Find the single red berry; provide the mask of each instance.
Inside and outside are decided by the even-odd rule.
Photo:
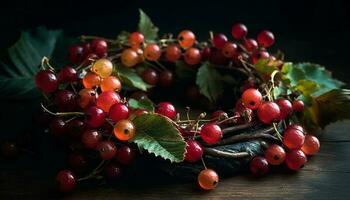
[[[105,91],[107,92],[102,92],[98,97],[96,103],[96,105],[100,108],[105,112],[109,112],[110,107],[115,104],[120,102],[121,100],[119,94],[113,91]]]
[[[150,61],[155,61],[159,59],[161,55],[161,51],[160,47],[156,44],[148,44],[144,49],[144,50],[143,54],[146,59]]]
[[[273,33],[269,31],[265,30],[259,33],[257,37],[258,43],[262,46],[266,48],[271,46],[274,43],[275,39]]]
[[[116,157],[119,163],[123,164],[124,165],[129,165],[134,161],[135,155],[135,151],[127,145],[124,145],[118,149],[118,153],[117,153]]]
[[[212,41],[213,42],[213,46],[218,49],[222,49],[227,42],[228,41],[227,37],[223,34],[221,33],[216,33],[218,34],[214,34]]]
[[[119,103],[112,105],[109,111],[109,117],[114,121],[112,122],[117,122],[123,119],[127,119],[129,116],[129,111],[128,107],[125,104]]]
[[[222,137],[222,132],[221,128],[217,125],[212,123],[208,123],[208,124],[203,125],[200,132],[200,135],[203,140],[204,141],[208,144],[211,145],[216,144]]]
[[[50,123],[49,128],[50,132],[56,136],[61,136],[65,134],[66,132],[66,125],[65,121],[61,118],[53,118]]]
[[[167,70],[163,70],[159,75],[159,81],[158,81],[160,86],[164,87],[168,87],[172,85],[173,81],[173,73],[171,71]]]
[[[290,149],[297,149],[301,148],[304,142],[305,138],[304,134],[300,130],[292,128],[288,128],[284,131],[283,140],[283,144]]]
[[[181,50],[176,44],[172,44],[172,45],[167,46],[165,52],[165,56],[167,60],[171,62],[175,62],[180,59],[182,52],[181,54]]]
[[[97,149],[100,153],[101,158],[104,160],[110,160],[115,157],[117,153],[117,149],[114,143],[110,141],[102,141],[97,145]]]
[[[278,120],[280,116],[280,109],[278,105],[276,103],[272,102],[263,102],[259,107],[257,111],[257,115],[260,121],[266,124],[269,124]]]
[[[196,48],[190,47],[192,48],[187,49],[184,55],[184,61],[189,65],[195,65],[199,63],[200,63],[201,59],[201,55],[200,51]]]
[[[65,66],[67,67],[62,68],[59,73],[58,76],[58,78],[59,82],[64,83],[69,83],[76,82],[78,78],[77,73],[75,69],[69,66]]]
[[[80,45],[75,45],[71,47],[70,46],[68,53],[69,51],[69,60],[74,64],[78,64],[82,62],[84,58],[84,48]]]
[[[247,27],[243,24],[239,23],[235,24],[234,24],[231,31],[233,38],[237,39],[238,40],[246,36],[248,31]]]
[[[253,64],[256,64],[261,58],[262,60],[270,58],[270,54],[266,51],[258,51],[260,52],[256,52],[252,55],[251,59]]]
[[[211,49],[209,47],[205,47],[201,52],[201,56],[203,60],[208,60],[210,58],[211,54]]]
[[[68,112],[66,111],[71,111],[75,110],[76,106],[77,106],[76,95],[72,92],[68,90],[60,90],[55,94],[55,98],[54,102],[57,106],[59,111]]]
[[[91,50],[97,55],[101,58],[102,57],[106,57],[107,55],[108,46],[107,42],[103,39],[95,39],[91,41]]]
[[[249,38],[245,40],[243,44],[244,47],[247,51],[252,52],[258,49],[258,43],[256,42],[257,41],[251,38]]]
[[[302,112],[304,109],[304,102],[301,100],[294,100],[292,104],[293,110],[295,112]]]
[[[251,88],[243,92],[242,97],[242,101],[245,106],[250,109],[255,110],[261,105],[262,101],[262,95],[257,89]]]
[[[71,171],[67,170],[62,170],[57,174],[56,179],[55,179],[58,185],[58,187],[60,191],[65,193],[70,191],[75,188],[76,184],[76,179],[74,175]]]
[[[88,55],[92,53],[91,46],[91,44],[87,42],[80,45],[83,47],[83,58],[86,59]]]
[[[292,115],[293,110],[291,102],[289,100],[282,98],[280,98],[275,101],[279,107],[280,109],[280,113],[279,120],[283,120],[287,118],[291,113]]]
[[[225,116],[226,115],[227,117],[227,113],[221,110],[216,110],[218,111],[213,112],[210,118],[212,120],[217,120],[221,117]]]
[[[138,32],[134,32],[130,34],[128,38],[128,41],[130,45],[133,49],[137,49],[138,48],[143,44],[144,40],[144,35],[142,33]]]
[[[269,169],[268,163],[266,159],[264,157],[256,156],[258,157],[254,157],[250,162],[250,170],[254,176],[261,176],[267,173]]]
[[[58,89],[58,80],[56,76],[52,71],[48,70],[41,70],[36,74],[35,81],[37,88],[43,92],[47,93],[51,93]]]
[[[100,132],[95,130],[88,130],[83,133],[81,140],[85,147],[89,149],[95,149],[100,141],[102,140],[102,136]]]
[[[185,160],[191,163],[194,163],[200,160],[203,154],[203,149],[199,142],[198,142],[194,140],[188,140],[186,143],[186,149]]]
[[[303,167],[304,165],[307,161],[307,159],[305,155],[301,150],[295,149],[296,150],[291,150],[291,151],[287,153],[286,158],[286,164],[288,168],[296,171]]]
[[[158,72],[151,68],[148,68],[144,70],[141,75],[142,79],[147,83],[151,85],[156,85],[158,83],[159,77]]]
[[[284,162],[286,155],[285,150],[280,146],[276,144],[271,144],[265,151],[265,157],[268,163],[272,165],[279,165]]]
[[[180,45],[182,47],[185,49],[189,48],[193,46],[196,40],[195,34],[192,31],[188,30],[184,30],[180,32],[177,38]]]
[[[309,134],[307,135],[306,135],[304,143],[301,149],[306,155],[314,155],[318,152],[320,148],[320,144],[319,140],[314,136]]]
[[[232,58],[237,55],[238,51],[238,48],[236,44],[235,43],[227,42],[226,43],[223,47],[222,50],[223,55],[228,58]]]
[[[86,117],[86,121],[85,121],[87,125],[93,128],[97,128],[101,126],[105,121],[105,114],[103,110],[95,106],[90,106],[85,112]]]
[[[171,119],[174,119],[175,118],[177,113],[176,114],[176,110],[174,106],[169,102],[162,102],[160,103],[159,103],[155,111],[157,113],[165,116]]]

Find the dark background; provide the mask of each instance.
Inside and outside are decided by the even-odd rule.
[[[258,32],[263,29],[269,29],[275,34],[276,42],[272,50],[280,49],[285,52],[287,60],[296,61],[309,61],[325,65],[334,72],[336,77],[348,83],[348,50],[350,43],[350,2],[345,0],[312,0],[306,1],[302,0],[284,1],[190,1],[162,1],[152,0],[142,1],[128,0],[110,1],[102,0],[96,1],[80,0],[40,1],[10,0],[2,3],[0,12],[1,42],[0,46],[2,50],[12,44],[17,38],[20,30],[32,28],[43,25],[57,29],[62,29],[68,34],[75,36],[86,34],[100,35],[113,37],[121,30],[133,31],[137,28],[138,16],[138,8],[142,8],[153,20],[163,33],[171,32],[176,33],[185,28],[192,29],[200,38],[205,39],[209,30],[230,34],[231,25],[236,22],[244,22],[248,27],[250,37],[255,37]]]

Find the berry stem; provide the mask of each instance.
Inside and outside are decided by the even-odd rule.
[[[250,153],[246,152],[229,152],[220,150],[213,148],[204,148],[204,152],[205,154],[217,157],[235,158],[242,158],[251,156]]]
[[[50,65],[49,60],[45,55],[42,59],[41,63],[41,67],[44,71],[46,68],[47,67],[52,71],[54,72],[56,70]]]
[[[272,124],[277,137],[278,137],[279,140],[282,141],[282,137],[280,132],[279,132],[277,128],[276,123],[274,123]]]
[[[82,112],[55,112],[57,113],[52,112],[49,110],[41,103],[41,107],[42,107],[44,111],[52,115],[57,116],[63,116],[78,115],[86,115]]]

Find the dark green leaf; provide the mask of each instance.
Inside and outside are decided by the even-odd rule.
[[[149,17],[140,9],[139,11],[140,13],[140,19],[138,27],[139,31],[143,34],[146,41],[152,41],[156,40],[158,36],[158,32],[159,30],[153,23]]]
[[[140,149],[146,150],[156,156],[159,156],[165,159],[168,159],[172,162],[180,162],[184,160],[185,148],[186,144],[180,133],[173,125],[168,118],[165,117],[158,114],[145,114],[134,118],[133,122],[137,128],[135,136],[132,141],[136,143]]]
[[[260,72],[262,74],[270,74],[274,71],[278,69],[276,65],[274,65],[274,63],[267,59],[259,59],[255,65],[256,68],[258,72]]]
[[[136,109],[144,109],[148,111],[154,111],[154,105],[152,101],[148,99],[144,99],[138,100],[132,98],[130,99],[129,99],[128,103],[131,108]]]
[[[119,65],[116,69],[119,76],[123,84],[124,84],[130,87],[139,89],[145,91],[152,86],[148,85],[150,84],[145,83],[142,79],[133,69],[127,68],[123,66]]]
[[[178,77],[182,79],[186,79],[195,77],[196,75],[196,70],[187,65],[185,62],[181,61],[178,61],[175,63],[176,67],[175,72],[177,76]]]
[[[199,87],[200,93],[207,97],[207,98],[213,102],[215,102],[219,96],[219,95],[223,93],[224,88],[223,90],[224,85],[222,76],[221,75],[210,63],[206,62],[199,69],[197,73],[196,79],[196,83]]]

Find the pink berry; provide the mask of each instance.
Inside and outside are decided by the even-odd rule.
[[[211,145],[216,144],[222,137],[222,132],[221,128],[217,125],[212,123],[208,123],[208,124],[203,125],[200,132],[200,135],[203,140],[204,141],[208,144]]]
[[[189,162],[194,163],[200,160],[203,154],[203,149],[199,142],[198,142],[194,140],[188,140],[186,143],[186,149],[185,160]]]
[[[263,102],[259,107],[257,113],[257,115],[260,121],[266,124],[269,124],[278,120],[280,115],[280,109],[276,103],[272,102]]]
[[[266,48],[271,46],[274,43],[275,39],[273,33],[269,31],[265,30],[259,33],[257,37],[258,43],[262,46]]]
[[[238,40],[241,39],[241,38],[246,36],[248,31],[246,26],[244,24],[238,23],[234,25],[233,26],[231,31],[233,38],[234,38]]]
[[[307,159],[305,155],[301,150],[296,149],[291,151],[286,154],[286,158],[285,161],[288,168],[296,171],[303,167],[304,165],[307,161]]]
[[[283,144],[289,148],[290,149],[297,149],[301,148],[304,142],[305,138],[303,132],[297,129],[292,128],[288,128],[284,131],[283,140]]]
[[[242,95],[242,101],[245,106],[250,109],[254,110],[258,109],[258,108],[262,102],[262,95],[258,90],[254,88],[250,88],[250,89],[245,90]]]
[[[157,113],[165,116],[171,119],[174,119],[175,118],[177,113],[176,114],[176,110],[175,108],[171,103],[167,102],[163,102],[159,103],[155,111]]]

